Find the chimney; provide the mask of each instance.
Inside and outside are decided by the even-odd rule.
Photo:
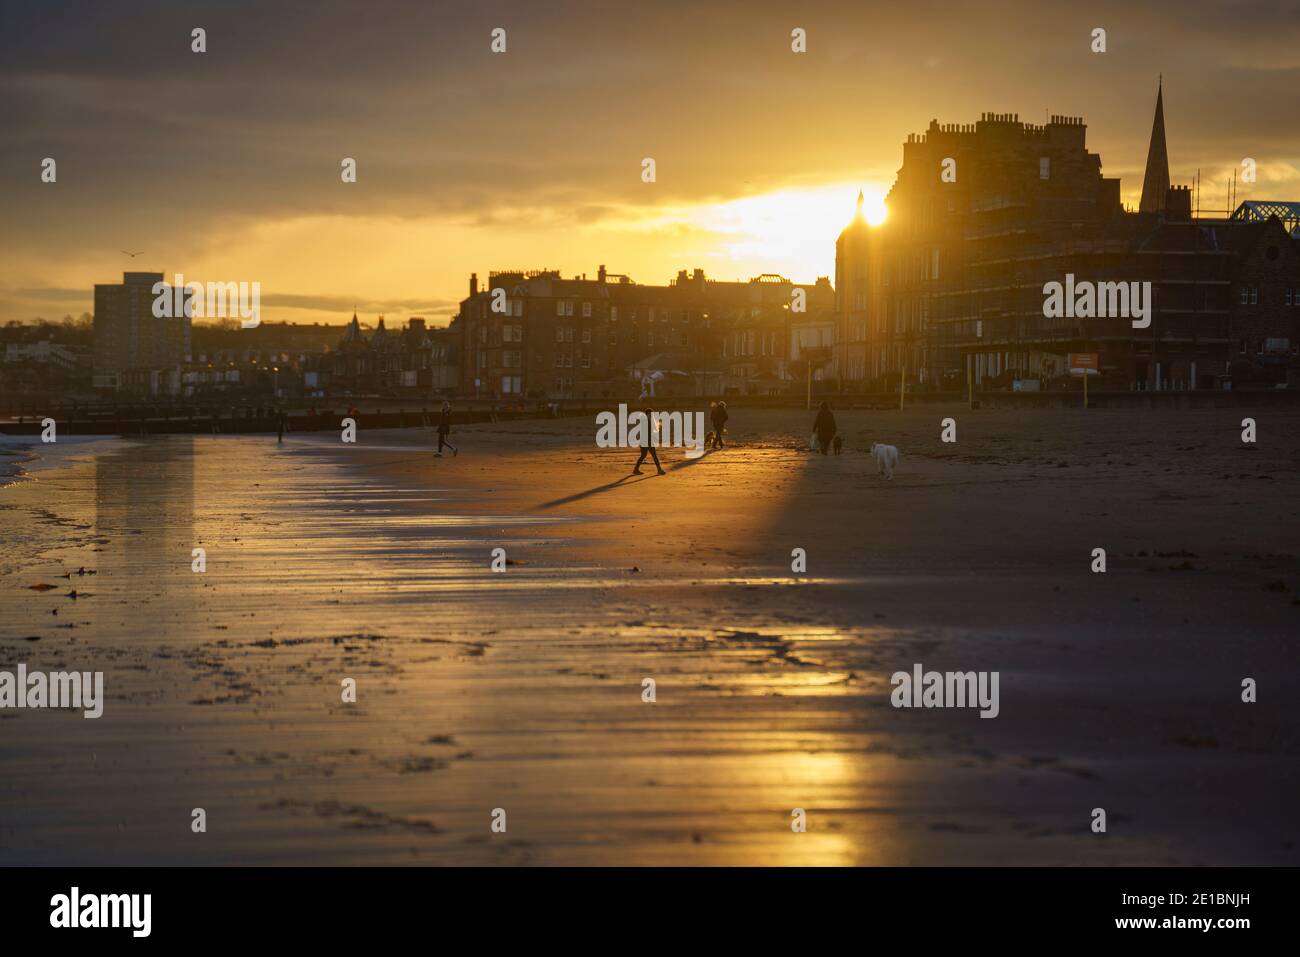
[[[703,290],[705,283],[705,274],[703,268],[696,268],[693,272],[693,279],[696,289]]]
[[[603,284],[606,280],[606,266],[602,263],[598,268],[598,281]]]
[[[469,283],[469,293],[470,297],[476,296],[478,289],[477,274],[472,272]]]

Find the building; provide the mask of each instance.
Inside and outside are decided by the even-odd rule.
[[[869,316],[867,297],[870,287],[868,266],[872,259],[872,247],[877,235],[869,225],[863,210],[864,196],[860,191],[854,218],[836,240],[835,311],[835,337],[829,373],[846,382],[860,382],[875,377],[875,365],[871,365],[872,375],[868,376],[867,336]]]
[[[837,340],[838,326],[836,313],[828,311],[821,311],[809,317],[792,320],[790,327],[790,341],[788,367],[792,379],[803,382],[805,391],[820,392],[826,390],[827,384],[835,381],[835,348]]]
[[[689,376],[693,390],[762,393],[786,388],[790,322],[797,290],[804,310],[833,311],[833,292],[827,277],[812,285],[798,285],[781,276],[766,275],[744,282],[709,281],[701,269],[679,271],[675,282],[660,286],[638,284],[625,275],[609,273],[602,264],[593,279],[584,274],[567,280],[556,270],[494,271],[481,289],[476,273],[469,278],[469,292],[453,325],[461,333],[461,393],[478,397],[575,398],[636,397],[647,371],[672,371]],[[682,369],[652,369],[656,355],[660,364],[690,366]]]
[[[60,343],[49,339],[38,339],[33,341],[5,342],[0,357],[0,401],[32,401],[44,396],[84,395],[90,382],[90,362],[89,349],[84,346]]]
[[[376,328],[368,336],[355,313],[333,351],[321,357],[322,386],[341,394],[421,397],[450,394],[456,390],[459,382],[459,329],[429,327],[423,317],[411,317],[403,329],[389,330],[384,316],[379,316]]]
[[[21,343],[6,343],[4,351],[4,364],[28,364],[46,366],[68,375],[75,373],[78,365],[78,354],[71,348],[46,339],[33,342]]]
[[[1277,358],[1296,342],[1294,307],[1288,312],[1287,291],[1300,289],[1295,229],[1285,221],[1289,204],[1263,204],[1220,219],[1196,216],[1189,187],[1169,185],[1162,88],[1158,93],[1140,209],[1128,212],[1120,203],[1119,180],[1102,176],[1100,156],[1086,149],[1086,126],[1079,117],[1052,116],[1043,126],[1022,123],[1015,114],[985,114],[974,124],[931,125],[925,133],[908,136],[898,177],[887,199],[889,218],[880,227],[868,227],[859,215],[837,241],[836,366],[849,388],[897,388],[900,380],[924,389],[961,389],[968,375],[985,388],[1011,385],[1016,380],[1065,385],[1069,352],[1098,352],[1103,386],[1147,390],[1210,388],[1258,378],[1286,378]],[[1152,311],[1150,326],[1135,328],[1127,316],[1045,316],[1045,285],[1070,283],[1151,283]]]
[[[607,394],[611,377],[610,296],[603,269],[598,280],[589,280],[584,276],[566,280],[554,269],[491,271],[487,285],[480,290],[476,273],[470,276],[468,297],[462,301],[456,325],[461,335],[461,394],[506,399],[554,397],[594,397]]]
[[[460,331],[453,320],[452,325],[447,327],[430,327],[427,332],[430,342],[428,359],[429,365],[429,388],[434,395],[456,395],[460,389]]]
[[[169,285],[162,290],[172,315],[159,317],[154,315],[155,285],[164,282],[162,273],[127,272],[121,284],[96,284],[94,288],[94,323],[93,384],[96,389],[119,391],[140,395],[175,395],[181,393],[181,371],[189,358],[192,320],[188,306],[193,293],[189,289],[175,290]]]

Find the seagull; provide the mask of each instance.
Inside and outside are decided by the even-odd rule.
[[[143,254],[143,251],[135,252],[131,252],[124,250],[119,250],[122,252],[132,258],[134,258],[139,255]]]

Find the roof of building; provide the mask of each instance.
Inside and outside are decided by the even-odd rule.
[[[1300,234],[1300,202],[1292,201],[1248,200],[1241,203],[1231,216],[1232,221],[1247,222],[1262,222],[1276,216],[1293,236]]]
[[[346,329],[344,335],[341,341],[340,345],[356,342],[364,342],[365,338],[361,331],[358,318],[355,311],[351,320]]]

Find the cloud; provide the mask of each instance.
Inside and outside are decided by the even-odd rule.
[[[1291,2],[1188,0],[1177,7],[1099,0],[1082,17],[1075,2],[812,2],[610,2],[409,4],[393,0],[194,3],[126,1],[9,5],[0,35],[0,114],[6,117],[6,149],[0,153],[0,208],[23,227],[0,236],[0,281],[28,291],[5,301],[52,305],[122,271],[117,249],[148,249],[154,267],[262,280],[268,304],[323,315],[351,311],[352,289],[373,308],[452,311],[468,271],[541,260],[588,272],[602,260],[654,282],[669,279],[674,259],[718,257],[743,274],[772,264],[738,258],[764,244],[709,239],[689,225],[711,220],[707,208],[783,191],[850,182],[888,185],[900,163],[902,140],[930,122],[970,122],[984,111],[1082,114],[1108,175],[1123,175],[1126,197],[1139,191],[1158,73],[1164,72],[1172,173],[1178,182],[1228,169],[1249,155],[1261,164],[1257,194],[1300,199],[1300,129],[1300,21]],[[832,272],[834,234],[799,267]],[[58,159],[58,184],[40,183],[39,162],[46,155]],[[188,35],[195,24],[208,30],[208,53],[192,54]],[[358,183],[344,185],[338,173],[344,156],[358,161]],[[1090,29],[1108,29],[1108,53],[1089,52]],[[507,28],[508,53],[491,54],[489,31]],[[790,52],[790,29],[807,29],[808,54]],[[655,157],[658,182],[640,182],[640,162]],[[678,220],[648,232],[634,224]],[[69,290],[60,301],[40,287]]]

